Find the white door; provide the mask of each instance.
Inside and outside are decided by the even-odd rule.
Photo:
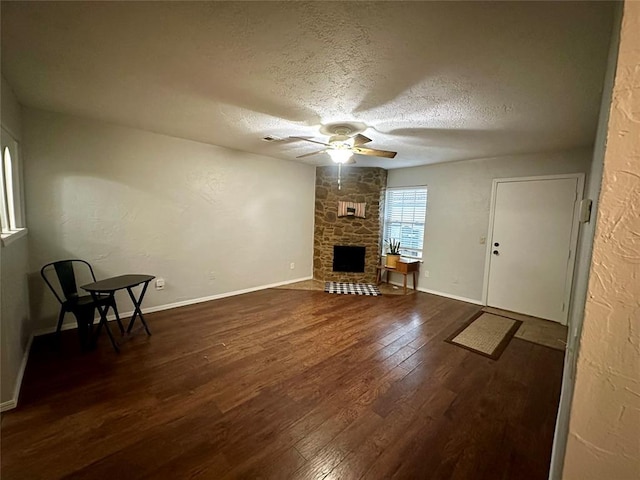
[[[583,178],[573,177],[514,181],[497,181],[493,207],[493,227],[490,239],[489,271],[487,293],[487,305],[525,314],[566,324],[571,280],[573,268],[577,223],[574,227],[576,209]]]

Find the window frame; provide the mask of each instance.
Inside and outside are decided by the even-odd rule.
[[[387,187],[385,190],[385,195],[383,219],[382,231],[383,235],[383,252],[386,252],[385,242],[390,238],[401,241],[400,251],[401,256],[424,261],[424,239],[426,226],[428,199],[428,185],[416,185],[418,186],[396,187]],[[406,192],[409,191],[424,191],[425,200],[424,207],[424,213],[420,212],[417,219],[414,211],[411,221],[391,221],[390,214],[390,201],[394,192]],[[422,235],[420,239],[420,248],[403,247],[402,242],[402,238],[398,238],[389,234],[389,229],[391,224],[401,225],[409,225],[415,230],[415,225],[421,225],[421,231]],[[420,220],[420,217],[424,219],[422,223],[416,220]],[[418,255],[414,255],[413,252],[418,252]]]
[[[24,215],[24,206],[19,143],[15,138],[6,128],[2,127],[0,138],[0,208],[1,226],[0,237],[2,246],[6,246],[27,234]]]

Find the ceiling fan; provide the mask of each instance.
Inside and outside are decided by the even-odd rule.
[[[372,141],[371,139],[359,133],[353,135],[354,129],[347,125],[330,125],[320,130],[331,135],[328,141],[328,143],[297,136],[291,136],[288,138],[301,140],[325,146],[324,149],[295,157],[298,158],[303,158],[323,153],[327,153],[335,163],[342,164],[351,164],[356,163],[352,154],[356,154],[389,158],[394,158],[398,152],[374,149],[361,146]]]

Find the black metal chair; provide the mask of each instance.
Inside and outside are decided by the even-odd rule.
[[[78,259],[70,259],[50,263],[42,267],[41,272],[42,277],[61,305],[56,331],[56,338],[59,339],[62,323],[67,312],[72,313],[76,318],[82,346],[88,346],[96,309],[98,305],[113,309],[120,331],[124,334],[124,329],[118,313],[115,298],[111,296],[100,297],[95,302],[91,295],[79,295],[76,278],[76,274],[83,274],[87,279],[89,273],[94,283],[96,278],[91,265],[86,261]],[[60,289],[56,289],[52,281],[55,273]]]

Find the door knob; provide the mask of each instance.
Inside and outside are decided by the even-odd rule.
[[[495,255],[499,255],[499,251],[498,250],[494,250],[492,253]]]

